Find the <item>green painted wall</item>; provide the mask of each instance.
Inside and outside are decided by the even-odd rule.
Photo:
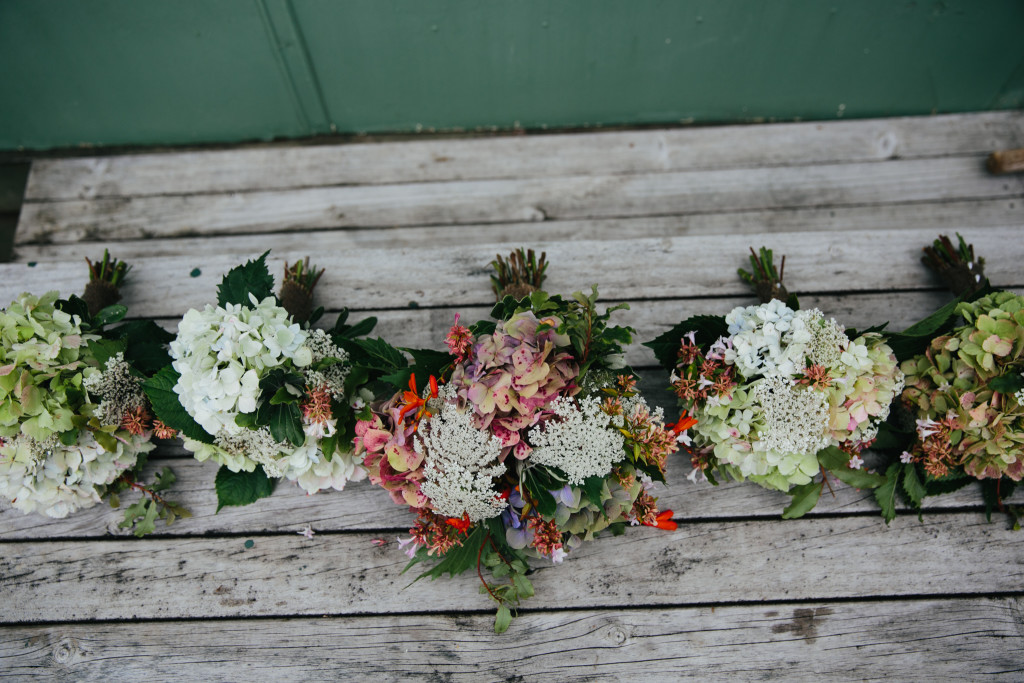
[[[961,0],[902,2],[883,0],[673,0],[174,0],[3,0],[0,4],[0,149],[41,149],[79,145],[180,144],[267,139],[330,133],[607,125],[882,116],[1024,107],[1024,3],[1020,0]]]

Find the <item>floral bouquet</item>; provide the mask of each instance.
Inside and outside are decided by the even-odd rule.
[[[219,506],[244,505],[271,494],[276,478],[292,479],[308,493],[330,488],[341,490],[348,481],[366,477],[350,450],[356,418],[371,397],[364,387],[370,376],[346,350],[352,339],[373,329],[375,318],[347,326],[347,312],[342,313],[331,331],[308,327],[322,316],[323,309],[312,310],[312,292],[323,273],[301,261],[286,267],[280,298],[273,294],[273,280],[264,261],[269,252],[228,272],[218,289],[218,305],[189,310],[180,322],[177,337],[170,343],[172,362],[147,383],[146,390],[160,419],[180,430],[185,446],[200,461],[211,459],[221,465],[215,482]]]
[[[897,337],[896,349],[906,380],[899,411],[886,430],[884,448],[891,457],[886,469],[887,484],[875,492],[887,521],[894,517],[897,495],[919,509],[925,497],[950,492],[980,479],[987,511],[995,507],[1009,510],[1017,522],[1018,512],[1002,505],[1024,473],[1024,298],[1011,292],[992,290],[983,274],[984,259],[975,259],[973,247],[958,235],[958,246],[943,235],[925,250],[924,261],[959,298]]]
[[[394,502],[409,506],[418,516],[409,539],[399,541],[411,559],[409,567],[422,562],[436,563],[423,576],[455,575],[475,566],[485,593],[498,604],[495,632],[507,630],[516,604],[534,593],[527,576],[531,557],[558,564],[573,549],[603,531],[620,535],[627,526],[641,524],[674,530],[670,511],[659,512],[649,491],[654,481],[662,481],[667,456],[677,449],[676,436],[658,409],[651,410],[636,390],[632,371],[624,367],[623,346],[631,342],[631,329],[609,324],[611,314],[625,304],[597,313],[597,290],[565,299],[540,290],[546,263],[521,250],[496,261],[495,291],[502,298],[491,313],[496,322],[483,321],[466,328],[457,317],[446,339],[448,353],[408,349],[414,360],[411,368],[396,349],[380,349],[375,356],[390,359],[388,380],[403,390],[373,408],[373,415],[357,424],[356,452],[362,454],[371,482],[388,490]],[[497,582],[485,580],[482,569],[486,568]],[[421,392],[415,378],[429,379]]]
[[[788,295],[782,282],[785,259],[778,271],[772,262],[772,251],[762,248],[760,256],[752,251],[752,272],[740,270],[741,277],[753,286],[762,302],[759,306],[737,307],[724,317],[696,315],[647,344],[671,373],[672,387],[684,409],[691,412],[693,433],[685,435],[694,467],[690,480],[707,479],[716,484],[715,472],[739,480],[749,479],[764,487],[790,493],[793,499],[782,517],[798,518],[814,507],[828,481],[826,472],[857,488],[876,488],[886,479],[863,468],[862,451],[873,442],[904,382],[892,349],[877,331],[850,332],[817,309],[800,310],[795,298]]]
[[[155,530],[155,520],[164,519],[168,525],[190,513],[159,494],[175,482],[173,473],[165,467],[150,486],[136,479],[154,445],[150,438],[173,438],[175,431],[154,418],[142,388],[143,380],[168,361],[166,344],[172,336],[151,321],[138,320],[109,328],[124,318],[127,308],[117,304],[120,285],[131,268],[106,254],[96,265],[89,261],[90,279],[83,298],[59,299],[56,291],[39,296],[23,293],[0,313],[0,492],[16,509],[61,518],[106,499],[114,507],[120,506],[119,494],[129,489],[143,493],[139,501],[127,507],[121,528],[131,528],[138,537]]]

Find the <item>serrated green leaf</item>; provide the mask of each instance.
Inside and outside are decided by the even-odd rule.
[[[886,477],[882,475],[869,472],[865,470],[858,470],[843,466],[834,470],[829,470],[836,478],[850,486],[859,489],[873,489],[883,485],[886,481]]]
[[[79,429],[71,429],[60,434],[58,438],[61,443],[66,446],[72,446],[77,442],[79,434]]]
[[[811,482],[807,484],[795,487],[789,493],[793,499],[790,505],[785,508],[782,515],[782,519],[795,519],[801,517],[814,508],[820,497],[823,487],[823,482]]]
[[[884,422],[880,426],[875,440],[871,446],[872,449],[881,450],[906,450],[910,442],[915,436],[913,432],[905,431],[898,429],[888,422]]]
[[[486,531],[482,525],[474,528],[458,547],[449,550],[439,562],[429,570],[418,576],[416,581],[426,577],[436,579],[446,573],[452,577],[462,573],[471,567],[475,566],[476,560],[482,544],[486,542]]]
[[[87,347],[90,353],[97,361],[100,368],[104,368],[108,360],[118,353],[125,351],[125,345],[124,341],[100,338],[92,340],[87,343]]]
[[[269,249],[256,259],[247,261],[244,265],[238,266],[229,271],[218,287],[218,304],[223,307],[232,304],[251,306],[250,293],[259,301],[273,295],[274,280],[267,267],[265,260],[269,253]]]
[[[286,441],[295,446],[301,446],[305,441],[305,434],[302,428],[302,414],[297,404],[289,403],[290,404],[269,405],[267,412],[269,416],[268,426],[274,439],[280,442]]]
[[[905,463],[903,469],[902,486],[910,501],[915,508],[920,508],[923,499],[927,494],[926,487],[919,477],[915,463]]]
[[[890,465],[887,469],[885,474],[886,482],[875,489],[874,495],[876,500],[880,506],[882,515],[888,525],[896,516],[896,494],[898,482],[901,475],[901,463],[896,462]]]
[[[214,443],[214,437],[207,433],[188,413],[181,404],[177,395],[174,391],[174,387],[180,376],[169,364],[163,368],[152,377],[143,383],[143,389],[152,406],[155,415],[168,426],[179,431],[188,438],[208,444]]]
[[[508,607],[504,605],[499,605],[495,618],[494,631],[497,634],[505,633],[511,624],[512,618],[511,612]]]
[[[262,469],[258,468],[252,472],[233,472],[224,466],[220,466],[215,479],[215,485],[218,501],[217,512],[225,506],[242,506],[247,505],[272,494],[276,482],[268,477]]]
[[[583,493],[589,501],[595,505],[604,512],[601,496],[604,488],[604,478],[600,476],[593,476],[585,479],[582,484]]]

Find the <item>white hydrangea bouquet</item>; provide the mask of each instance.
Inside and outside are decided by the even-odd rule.
[[[770,250],[762,249],[760,256],[752,251],[753,273],[741,270],[739,274],[755,288],[763,304],[736,308],[724,317],[696,315],[647,344],[671,373],[672,388],[684,408],[692,414],[693,434],[686,437],[692,458],[692,480],[707,479],[716,484],[715,472],[789,493],[794,498],[782,515],[787,518],[799,517],[814,507],[828,481],[827,473],[857,488],[875,488],[885,483],[885,477],[865,470],[861,452],[873,442],[905,380],[892,350],[877,330],[859,334],[845,329],[817,309],[799,310],[795,298],[788,295],[782,283],[782,270],[776,271]]]
[[[23,293],[0,313],[0,492],[16,509],[61,518],[106,499],[114,507],[120,506],[119,494],[131,490],[142,494],[138,501],[126,507],[122,528],[132,529],[138,537],[153,531],[158,518],[170,523],[190,513],[160,494],[174,482],[174,474],[166,467],[149,486],[137,477],[154,445],[151,437],[172,438],[175,432],[154,418],[142,389],[143,380],[168,361],[166,346],[171,336],[151,321],[137,320],[109,328],[126,316],[127,308],[115,303],[129,267],[106,254],[99,263],[89,262],[90,278],[83,298],[60,299],[56,291],[39,296]]]
[[[244,505],[271,494],[277,479],[294,481],[309,494],[326,489],[342,490],[347,482],[363,479],[366,474],[352,454],[351,446],[356,418],[366,410],[368,371],[354,362],[346,347],[352,339],[371,330],[376,322],[373,318],[348,326],[345,310],[331,330],[310,328],[323,314],[323,309],[312,310],[312,292],[323,273],[301,261],[286,267],[280,297],[273,295],[273,279],[265,264],[267,253],[228,272],[218,289],[218,304],[188,311],[179,323],[177,335],[169,346],[173,362],[145,385],[157,414],[168,424],[180,430],[185,446],[200,461],[212,460],[221,465],[215,483],[219,506]]]
[[[408,349],[415,362],[409,367],[401,352],[377,342],[372,355],[380,359],[388,381],[402,391],[374,407],[372,415],[357,424],[356,451],[362,454],[371,482],[388,490],[395,502],[410,507],[419,516],[409,539],[400,540],[412,562],[435,562],[423,576],[455,575],[475,566],[488,596],[497,603],[496,632],[505,631],[517,602],[534,594],[526,575],[531,557],[558,564],[568,552],[603,531],[620,534],[631,524],[675,529],[671,511],[659,512],[649,490],[653,481],[662,481],[667,456],[677,449],[675,433],[635,390],[633,372],[624,367],[623,347],[632,340],[630,328],[609,325],[611,313],[624,305],[596,312],[597,291],[566,300],[539,290],[545,267],[544,258],[519,250],[506,261],[498,257],[495,290],[501,300],[492,311],[493,320],[464,327],[456,320],[446,339],[449,353]],[[498,583],[485,582],[481,568],[488,568]]]

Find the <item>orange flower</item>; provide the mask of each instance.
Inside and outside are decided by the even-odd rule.
[[[446,523],[454,528],[461,533],[466,533],[471,525],[471,522],[466,512],[462,518],[447,518]]]
[[[697,419],[688,415],[684,411],[681,415],[679,420],[675,423],[670,423],[666,424],[666,428],[677,434],[681,433],[694,426],[698,423]]]
[[[665,530],[672,531],[676,530],[679,525],[671,519],[673,514],[673,510],[665,510],[657,515],[655,523],[651,524],[644,521],[645,525]]]
[[[414,418],[417,423],[427,412],[426,404],[428,399],[420,397],[418,390],[417,392],[415,373],[411,373],[409,384],[410,391],[403,392],[403,400],[404,402],[399,415],[400,419],[413,410],[418,410]],[[438,385],[435,377],[431,376],[429,381],[430,389],[430,398],[438,398]]]

